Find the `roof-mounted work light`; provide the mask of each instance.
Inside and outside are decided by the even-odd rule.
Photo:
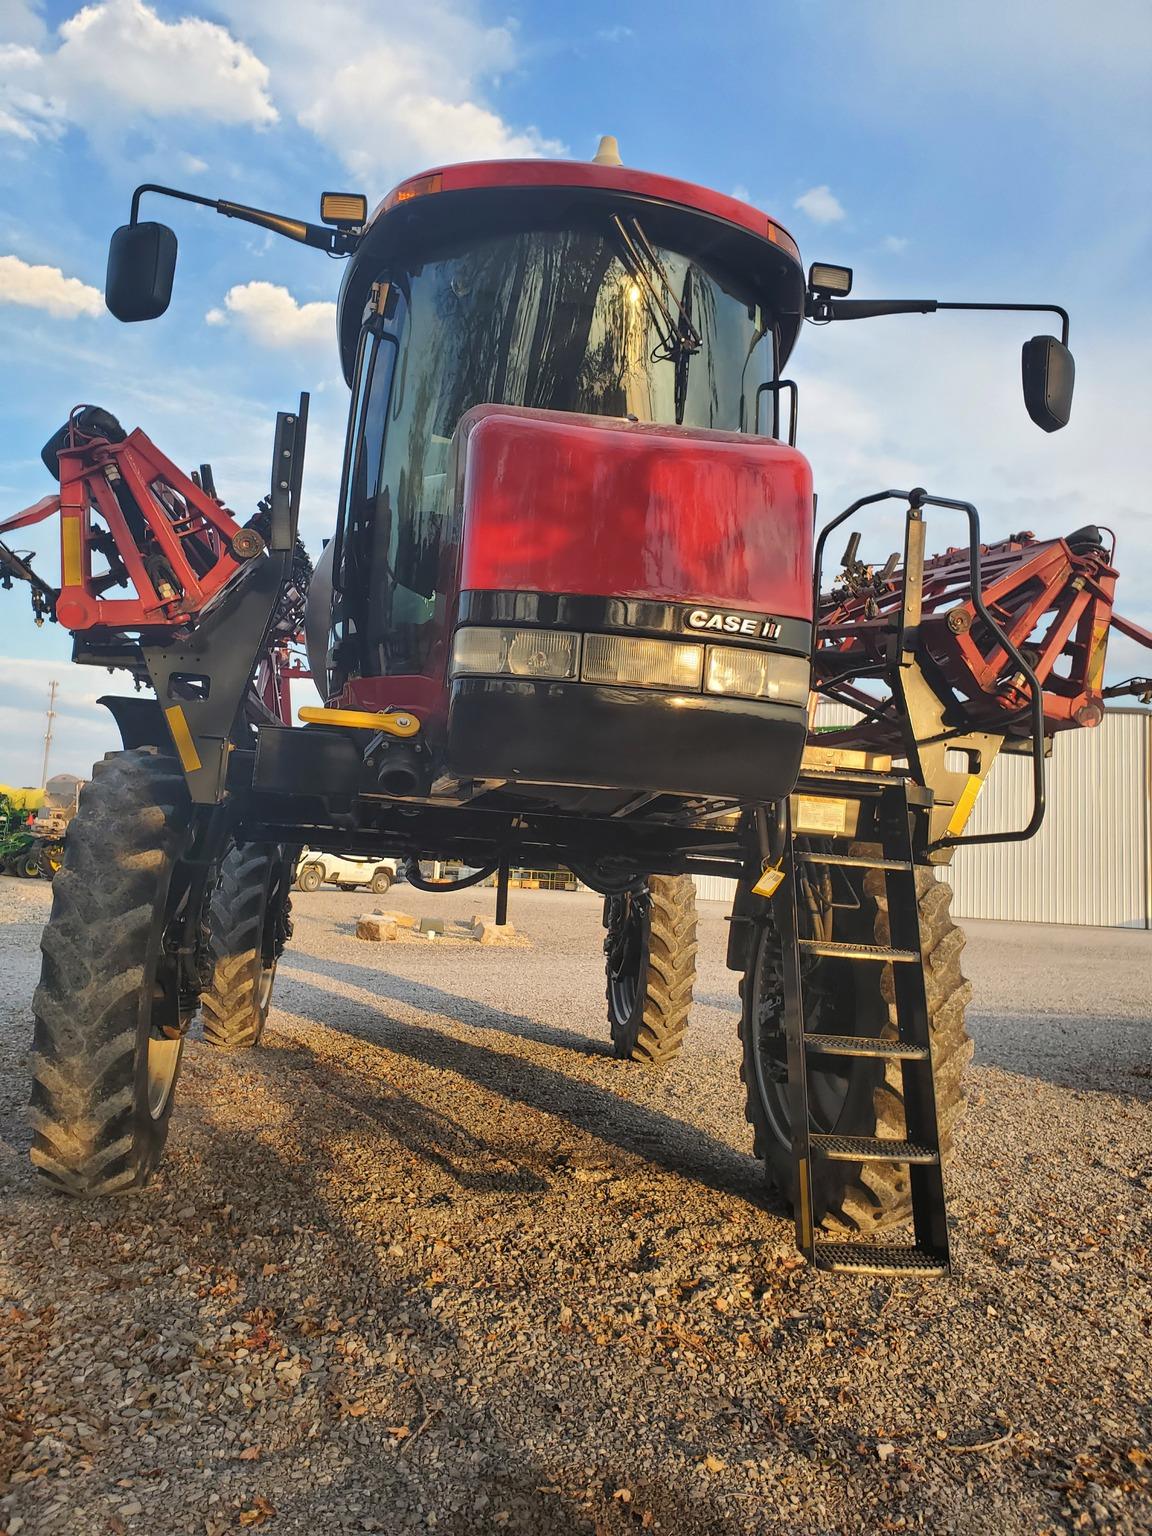
[[[853,277],[852,268],[826,264],[813,263],[809,269],[808,286],[811,293],[822,297],[845,296],[851,291]]]
[[[321,222],[341,229],[360,228],[366,223],[368,214],[367,199],[364,195],[335,192],[324,192],[321,197],[320,212]]]

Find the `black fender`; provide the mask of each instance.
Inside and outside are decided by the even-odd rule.
[[[110,712],[119,731],[123,748],[127,750],[151,746],[169,754],[173,751],[171,737],[158,700],[147,696],[116,696],[104,695],[96,701]]]

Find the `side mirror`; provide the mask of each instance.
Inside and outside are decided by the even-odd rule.
[[[158,223],[137,223],[119,227],[110,240],[105,292],[106,307],[120,321],[131,322],[155,319],[164,313],[170,304],[177,254],[177,237],[170,228]]]
[[[1029,416],[1043,431],[1052,432],[1065,426],[1070,418],[1075,376],[1075,366],[1072,354],[1065,345],[1052,336],[1035,336],[1025,343],[1022,350],[1022,378],[1024,399]]]

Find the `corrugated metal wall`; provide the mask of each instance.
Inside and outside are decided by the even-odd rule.
[[[1100,727],[1093,730],[1073,730],[1057,735],[1048,765],[1048,809],[1042,829],[1030,842],[958,850],[949,877],[955,889],[954,913],[960,916],[1121,927],[1152,928],[1152,716],[1147,711],[1109,711]],[[1022,826],[1031,811],[1030,762],[1020,757],[1002,757],[995,763],[967,830],[974,832]]]
[[[1096,730],[1074,730],[1058,734],[1048,766],[1048,811],[1041,832],[1029,842],[958,850],[947,877],[955,887],[954,913],[963,917],[1004,919],[1033,922],[1152,928],[1152,712],[1115,709]],[[1031,811],[1030,763],[1023,757],[1000,757],[994,766],[968,828],[971,833],[1023,826]],[[710,876],[697,878],[700,898],[730,902],[735,883]],[[840,706],[821,708],[819,724],[845,724],[851,716]]]

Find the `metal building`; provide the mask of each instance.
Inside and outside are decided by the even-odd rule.
[[[1030,842],[958,849],[947,877],[956,891],[952,911],[960,917],[1152,929],[1152,711],[1137,709],[1110,709],[1100,727],[1058,733],[1048,765],[1048,809],[1042,830]],[[1002,756],[995,763],[967,830],[973,832],[1022,827],[1031,812],[1030,764],[1026,758]],[[705,876],[696,881],[701,898],[730,901],[735,882]],[[818,721],[826,726],[848,722],[847,712],[837,707],[820,710]]]

